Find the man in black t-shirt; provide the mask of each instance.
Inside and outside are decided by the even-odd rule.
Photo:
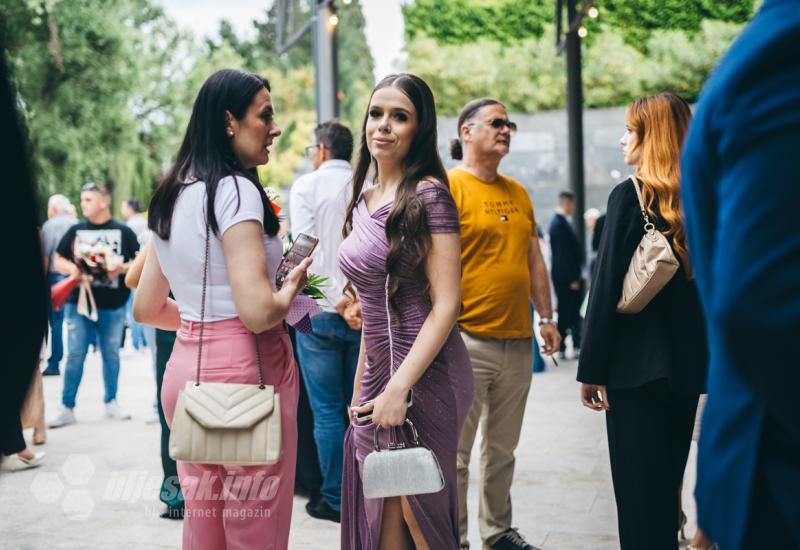
[[[70,228],[58,244],[54,261],[56,271],[82,281],[69,298],[65,308],[68,331],[68,351],[63,383],[62,408],[55,417],[48,421],[49,427],[55,428],[75,423],[74,406],[83,371],[84,362],[92,334],[96,331],[103,360],[103,372],[105,391],[106,416],[115,419],[129,419],[130,415],[116,401],[117,385],[120,365],[119,352],[129,290],[124,284],[123,277],[139,247],[135,233],[124,224],[112,219],[110,208],[111,202],[110,195],[105,188],[93,183],[86,183],[81,190],[81,209],[85,219]],[[80,287],[90,285],[91,293]]]

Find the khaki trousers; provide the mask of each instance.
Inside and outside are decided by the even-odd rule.
[[[472,407],[465,422],[459,443],[457,462],[459,521],[461,548],[469,546],[467,538],[468,525],[467,495],[469,475],[469,461],[477,430],[480,423],[482,440],[480,457],[481,477],[479,487],[479,527],[481,538],[488,547],[494,544],[504,532],[511,527],[512,513],[510,493],[515,463],[514,452],[519,440],[526,402],[532,378],[532,338],[514,339],[497,339],[481,337],[462,331],[461,335],[471,358],[474,377],[474,398]]]

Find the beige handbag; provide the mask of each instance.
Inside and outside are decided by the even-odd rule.
[[[638,181],[635,176],[631,176],[631,180],[635,188],[644,221],[645,232],[633,255],[627,272],[623,280],[622,295],[617,305],[617,312],[625,314],[636,314],[643,310],[648,303],[657,295],[672,278],[678,269],[679,263],[668,240],[650,221],[646,211]]]
[[[209,229],[206,225],[205,260],[201,304],[201,319],[197,363],[196,382],[187,382],[186,387],[179,393],[173,419],[169,444],[169,454],[173,459],[185,462],[231,465],[258,465],[273,464],[279,461],[281,453],[281,422],[280,399],[273,386],[264,384],[261,357],[258,339],[254,336],[260,384],[200,383],[206,292],[209,267]]]

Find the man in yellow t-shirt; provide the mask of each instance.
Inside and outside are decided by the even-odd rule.
[[[545,342],[544,353],[550,355],[559,348],[560,337],[552,319],[549,278],[539,247],[532,204],[525,188],[514,179],[498,174],[499,163],[508,152],[512,133],[517,127],[509,120],[505,107],[494,99],[477,99],[463,107],[458,122],[459,138],[451,143],[451,156],[464,162],[448,173],[451,191],[460,215],[462,250],[462,294],[463,310],[458,322],[473,365],[474,383],[474,400],[461,434],[458,453],[458,492],[461,547],[468,548],[467,531],[468,514],[466,500],[469,475],[468,466],[475,435],[483,412],[485,425],[481,470],[479,524],[481,537],[485,546],[502,550],[534,550],[511,525],[512,513],[510,491],[514,470],[514,451],[518,443],[532,374],[533,332],[529,300],[533,301],[541,317],[541,333]]]

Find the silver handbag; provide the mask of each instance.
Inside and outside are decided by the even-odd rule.
[[[273,464],[279,461],[281,453],[281,420],[280,399],[273,386],[264,384],[261,357],[258,341],[254,334],[259,380],[259,384],[211,383],[200,383],[209,253],[209,229],[206,225],[205,258],[201,305],[201,321],[198,350],[196,382],[189,381],[178,396],[172,424],[169,445],[169,454],[173,459],[185,462],[231,465],[256,465]]]
[[[617,305],[617,312],[625,314],[637,314],[661,291],[677,272],[679,264],[667,237],[657,230],[647,215],[637,178],[631,175],[632,182],[635,188],[644,221],[645,232],[633,255],[623,281],[621,297]]]
[[[444,479],[438,460],[433,452],[420,444],[416,429],[411,421],[406,419],[405,424],[409,426],[412,432],[414,447],[408,447],[402,442],[390,442],[385,450],[381,450],[378,440],[379,426],[374,427],[374,451],[365,458],[363,466],[363,489],[365,498],[381,498],[433,493],[441,491],[444,487]]]
[[[414,447],[406,447],[405,443],[391,441],[385,450],[380,449],[378,437],[380,427],[376,425],[374,429],[374,450],[364,459],[362,484],[365,498],[381,498],[433,493],[440,491],[444,488],[444,480],[441,468],[434,453],[420,443],[417,431],[413,423],[406,417],[404,425],[410,426]],[[390,358],[390,375],[394,375],[393,343],[388,295],[389,277],[387,273],[385,288],[385,302],[387,318]]]

